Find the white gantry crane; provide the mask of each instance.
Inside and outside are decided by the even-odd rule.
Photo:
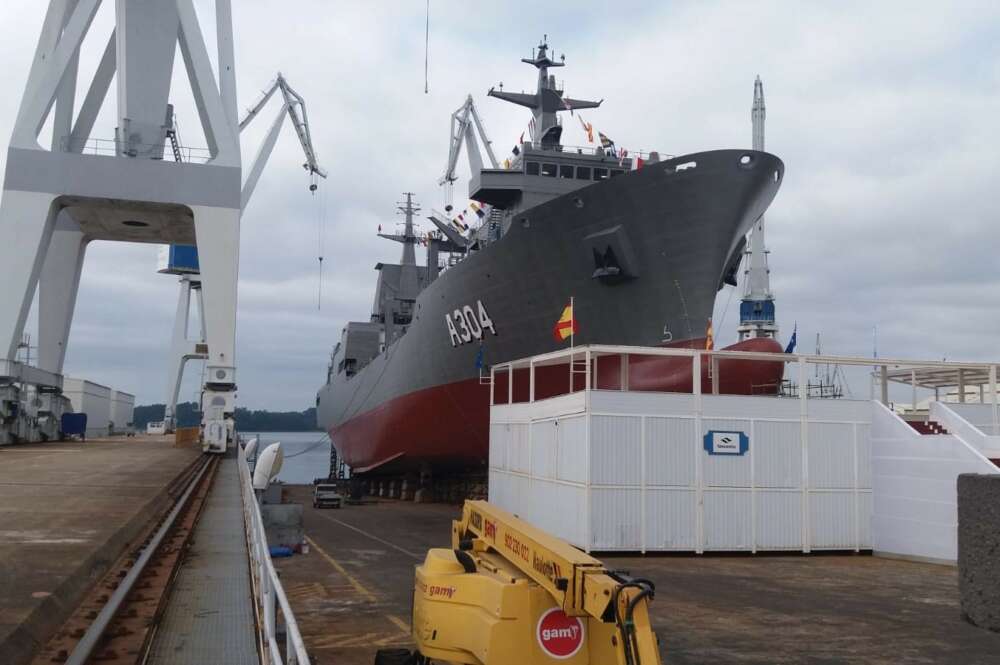
[[[310,174],[310,191],[315,191],[317,187],[317,177],[326,178],[327,174],[319,165],[312,141],[304,99],[292,89],[280,71],[274,80],[256,103],[249,109],[239,123],[240,134],[256,118],[274,94],[280,91],[283,101],[281,108],[259,149],[242,188],[242,203],[244,208],[252,195],[264,167],[272,151],[279,133],[287,116],[292,123],[301,144],[306,160],[302,167]]]
[[[193,250],[183,253],[187,260],[174,263],[175,250],[183,249],[171,247],[166,262],[161,262],[159,273],[180,275],[179,284],[180,291],[170,349],[165,408],[165,426],[171,431],[176,423],[176,409],[185,365],[188,360],[207,358],[204,325],[204,310],[201,304],[201,283],[199,275],[197,252]],[[304,98],[293,90],[280,72],[239,122],[238,127],[240,134],[262,111],[274,94],[280,91],[283,102],[255,157],[241,190],[241,212],[245,210],[273,149],[286,117],[290,119],[301,144],[306,160],[303,166],[310,176],[309,191],[317,190],[317,177],[326,178],[327,173],[319,164],[312,140]],[[196,296],[201,322],[201,333],[193,340],[188,338],[188,326],[192,296]],[[177,145],[176,123],[171,122],[167,131],[173,147]],[[174,148],[175,160],[181,161],[181,152]]]
[[[476,136],[481,140],[490,163],[490,167],[495,169],[499,167],[483,124],[470,93],[462,106],[453,113],[451,118],[449,155],[446,169],[438,184],[445,186],[446,211],[450,212],[453,195],[453,184],[457,177],[455,172],[462,145],[464,141],[471,171],[474,175],[483,169],[482,154]]]

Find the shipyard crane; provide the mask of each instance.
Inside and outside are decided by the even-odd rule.
[[[474,176],[483,169],[482,156],[476,136],[477,132],[485,150],[492,169],[500,168],[483,125],[470,93],[462,106],[452,114],[450,128],[450,145],[447,166],[438,184],[445,186],[446,211],[450,213],[453,196],[453,184],[457,177],[455,172],[462,145],[464,140],[471,171]]]
[[[306,158],[303,168],[310,173],[310,191],[317,190],[317,177],[327,178],[327,173],[319,164],[312,142],[304,99],[292,89],[280,71],[274,80],[254,105],[248,109],[238,126],[240,133],[256,118],[273,95],[280,91],[283,101],[281,109],[273,122],[258,151],[242,189],[242,205],[244,209],[254,190],[265,165],[272,151],[286,115],[292,122]]]
[[[648,603],[654,596],[653,583],[608,570],[600,561],[485,501],[465,501],[461,519],[452,523],[452,549],[431,549],[416,570],[413,601],[412,634],[417,647],[416,663],[461,663],[477,665],[540,664],[563,660],[578,664],[613,665],[661,665],[658,641],[649,621]]]

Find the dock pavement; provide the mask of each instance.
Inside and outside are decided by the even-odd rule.
[[[731,664],[860,665],[941,664],[994,665],[1000,661],[1000,635],[977,628],[961,619],[955,567],[878,558],[867,554],[822,554],[597,556],[609,567],[654,580],[657,591],[650,610],[666,663],[673,665]],[[414,566],[422,560],[429,547],[450,547],[450,523],[459,516],[460,506],[387,501],[338,509],[313,509],[310,487],[289,486],[286,500],[302,503],[309,553],[275,560],[314,665],[371,665],[377,648],[412,647],[409,625]]]

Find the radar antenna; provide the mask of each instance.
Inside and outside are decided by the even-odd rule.
[[[492,169],[500,168],[483,125],[470,93],[462,106],[453,113],[451,119],[449,156],[445,171],[438,184],[445,186],[446,208],[450,210],[453,197],[453,184],[457,177],[455,171],[462,145],[464,139],[472,175],[477,175],[483,168],[483,161],[476,133],[484,147]]]
[[[566,62],[564,55],[557,61],[549,57],[549,48],[546,35],[531,58],[523,58],[522,62],[538,68],[537,90],[534,94],[504,92],[501,83],[498,90],[490,87],[488,95],[532,110],[533,116],[532,143],[540,143],[546,147],[554,147],[559,145],[562,127],[557,118],[558,112],[599,107],[604,100],[592,101],[569,98],[565,96],[562,87],[557,85],[554,75],[549,75],[549,68],[564,67]]]

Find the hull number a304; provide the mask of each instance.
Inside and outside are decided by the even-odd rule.
[[[481,340],[487,331],[497,334],[494,324],[482,302],[477,300],[475,306],[466,305],[445,316],[448,333],[453,347],[468,343],[474,340]]]

